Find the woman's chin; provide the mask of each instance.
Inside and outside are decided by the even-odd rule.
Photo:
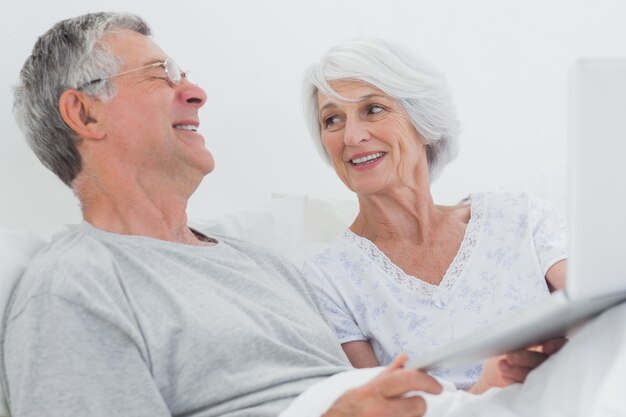
[[[348,184],[348,188],[355,193],[360,196],[367,196],[380,194],[385,192],[386,187],[384,185],[377,182],[376,183],[372,182],[357,182],[359,183],[352,182],[354,183]]]

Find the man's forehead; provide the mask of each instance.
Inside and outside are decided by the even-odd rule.
[[[148,61],[152,62],[156,59],[165,59],[166,55],[160,47],[149,37],[134,31],[128,30],[118,30],[105,33],[101,40],[113,54],[119,58],[123,63],[130,64],[143,64]]]

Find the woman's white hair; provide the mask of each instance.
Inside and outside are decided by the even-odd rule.
[[[394,99],[404,108],[413,124],[425,141],[431,183],[439,175],[444,167],[457,156],[460,126],[445,78],[440,71],[398,45],[377,39],[357,39],[333,47],[316,63],[307,69],[303,83],[303,95],[305,119],[316,147],[326,161],[330,162],[322,143],[317,98],[318,91],[335,98],[348,101],[332,89],[328,82],[335,80],[353,80],[365,82],[379,89]]]

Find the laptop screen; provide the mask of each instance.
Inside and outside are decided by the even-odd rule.
[[[575,64],[571,80],[569,148],[568,168],[569,174],[568,192],[569,196],[568,213],[570,254],[567,284],[567,292],[571,298],[576,298],[602,295],[626,290],[626,58],[581,59]]]

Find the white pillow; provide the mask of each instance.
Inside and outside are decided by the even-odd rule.
[[[357,201],[347,200],[317,199],[302,195],[273,195],[273,199],[261,205],[215,219],[190,221],[192,227],[208,234],[215,233],[242,239],[271,249],[283,255],[297,266],[301,267],[305,257],[323,248],[351,224],[358,210]]]
[[[306,241],[316,243],[325,244],[329,243],[333,240],[348,227],[351,225],[358,213],[358,203],[356,198],[352,200],[330,199],[308,198],[303,219],[303,237]]]
[[[503,186],[499,187],[500,190],[515,190],[527,192],[552,203],[558,208],[562,215],[566,216],[568,212],[567,203],[567,189],[568,185],[567,178],[567,170],[566,161],[563,159],[557,161],[553,164],[532,172],[521,175],[515,180]]]
[[[4,312],[11,293],[18,280],[22,275],[31,259],[44,245],[48,243],[48,239],[31,232],[0,230],[0,311]],[[3,391],[0,400],[0,416],[9,416]],[[0,341],[4,341],[4,321],[0,326]]]

